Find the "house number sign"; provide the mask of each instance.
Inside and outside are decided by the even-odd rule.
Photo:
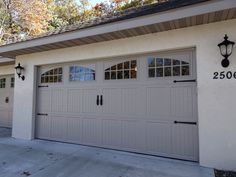
[[[213,79],[236,79],[236,71],[232,72],[233,71],[223,71],[219,72],[214,72],[213,75]]]

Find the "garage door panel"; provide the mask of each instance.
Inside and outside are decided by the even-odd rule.
[[[51,121],[51,133],[50,137],[53,139],[58,140],[66,140],[67,136],[68,125],[67,124],[67,118],[66,118],[62,116],[52,116],[50,117]]]
[[[83,100],[82,98],[83,104],[83,112],[86,113],[97,113],[99,109],[98,109],[99,107],[97,105],[96,100],[97,102],[97,97],[99,94],[97,89],[86,89],[84,90],[83,91]]]
[[[192,96],[196,94],[196,90],[191,86],[185,86],[183,87],[177,87],[171,88],[171,111],[173,116],[178,117],[186,118],[191,120],[191,118],[195,118],[194,115],[194,98],[196,97]]]
[[[176,155],[184,157],[186,159],[191,160],[198,161],[198,155],[197,157],[198,151],[198,144],[196,140],[198,139],[197,126],[195,125],[179,124],[177,125],[173,125],[172,132],[173,145],[172,146],[172,153]]]
[[[171,128],[172,124],[167,123],[153,122],[148,121],[146,124],[147,136],[147,150],[155,154],[156,152],[166,154],[170,154],[171,152],[172,135]]]
[[[104,114],[120,114],[122,111],[122,90],[119,88],[106,88],[102,90],[103,96],[104,101],[102,109]]]
[[[0,118],[0,125],[4,127],[8,127],[8,119],[9,115],[8,111],[4,109],[5,110],[1,109],[3,110],[0,110],[1,113]]]
[[[36,127],[36,136],[39,138],[46,139],[50,138],[51,126],[51,119],[46,116],[37,116],[36,121],[37,126]]]
[[[4,109],[2,108],[6,109],[8,105],[8,104],[5,103],[5,99],[7,96],[6,91],[5,90],[7,89],[2,89],[4,90],[0,90],[0,109]]]
[[[163,117],[166,117],[167,119],[171,117],[171,89],[168,87],[149,87],[151,88],[147,88],[147,105],[148,115],[152,116],[156,116],[157,119],[159,119]]]
[[[123,88],[122,91],[122,113],[125,115],[133,116],[138,117],[134,115],[144,115],[146,112],[145,101],[142,99],[146,97],[143,97],[143,92],[142,88]]]
[[[83,139],[82,135],[83,131],[82,130],[82,118],[80,117],[69,117],[67,118],[68,122],[68,128],[67,132],[68,134],[67,139],[70,141],[80,143],[82,142],[82,137]]]
[[[122,147],[122,122],[119,120],[113,120],[106,119],[102,120],[102,143],[104,146],[116,148],[118,147]]]
[[[136,121],[129,120],[125,121],[122,121],[122,145],[125,149],[133,151],[133,150],[138,151],[144,151],[145,149],[145,129],[143,126],[143,122],[141,121]]]
[[[65,112],[67,107],[66,97],[67,95],[65,90],[63,89],[58,88],[54,88],[51,94],[51,112],[55,113],[60,112]]]
[[[38,89],[38,96],[37,107],[38,113],[46,113],[51,111],[51,93],[49,89],[40,89],[42,88]]]
[[[91,145],[101,145],[101,120],[94,118],[83,118],[82,121],[82,131],[83,143]]]
[[[67,101],[68,105],[67,103],[68,111],[70,113],[82,113],[83,111],[83,90],[81,89],[68,89],[67,93],[68,97]]]

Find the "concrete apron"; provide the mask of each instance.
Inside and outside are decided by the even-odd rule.
[[[7,137],[3,138],[0,138],[0,177],[20,177],[24,176],[39,177],[51,176],[52,177],[214,177],[213,169],[201,167],[196,163],[157,157],[137,154],[91,147],[78,145],[54,142],[39,140],[28,141],[12,139],[12,138]]]

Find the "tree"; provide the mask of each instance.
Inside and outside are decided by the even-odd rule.
[[[56,28],[59,27],[67,25],[71,25],[76,23],[83,22],[91,18],[91,9],[89,9],[90,4],[89,4],[88,0],[81,0],[78,2],[74,0],[56,0],[53,5],[52,4],[51,10],[53,14],[53,20],[50,22],[52,27]]]
[[[22,27],[22,31],[26,33],[30,36],[38,35],[42,33],[47,32],[48,28],[48,23],[52,18],[52,17],[48,8],[49,4],[53,1],[39,0],[29,0],[31,1],[25,0],[12,0],[12,11],[14,12],[14,16],[13,17],[15,21],[18,25]]]
[[[120,11],[153,3],[157,3],[169,0],[104,0],[104,2],[98,3],[93,7],[89,4],[89,0],[0,0],[0,45],[3,44],[30,36],[40,35],[40,34],[68,25],[72,25],[78,23],[83,23],[91,19],[97,18]]]

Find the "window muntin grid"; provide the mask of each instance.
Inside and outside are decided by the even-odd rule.
[[[104,79],[107,80],[114,80],[131,79],[136,79],[137,77],[137,60],[130,60],[128,61],[124,61],[126,62],[119,63],[110,67],[106,69],[105,70],[104,75]]]
[[[58,83],[62,82],[62,79],[63,71],[62,67],[58,67],[60,68],[55,68],[50,70],[46,72],[41,75],[41,83]]]
[[[148,77],[151,78],[157,78],[168,77],[189,76],[190,74],[190,65],[188,62],[175,59],[165,58],[160,58],[150,57],[147,59],[148,63]]]

